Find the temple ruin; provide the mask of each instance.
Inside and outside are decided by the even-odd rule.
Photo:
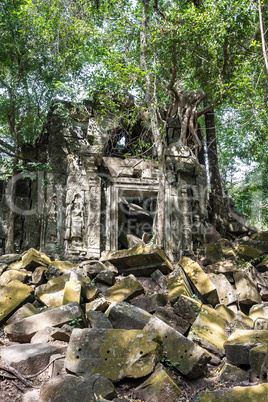
[[[64,105],[65,114],[59,112],[56,106],[49,111],[47,127],[33,145],[24,144],[22,157],[51,167],[51,171],[32,172],[32,177],[24,178],[23,174],[17,176],[16,197],[13,207],[17,213],[15,232],[15,245],[18,252],[33,247],[48,253],[60,247],[66,258],[98,258],[103,251],[127,248],[140,243],[153,242],[158,229],[157,216],[157,200],[159,189],[159,168],[152,149],[150,158],[142,158],[135,156],[133,149],[142,129],[150,137],[150,130],[139,121],[129,128],[121,129],[120,122],[115,120],[110,116],[101,118],[95,114],[94,110],[88,102],[86,114],[72,110],[70,105]],[[171,261],[183,254],[190,254],[202,249],[204,242],[204,221],[207,215],[207,182],[205,166],[200,163],[189,147],[179,143],[180,124],[178,119],[168,118],[165,153],[165,233],[164,248]],[[3,252],[8,229],[9,209],[6,195],[8,188],[8,182],[1,181],[0,186],[1,207],[0,246]],[[132,137],[132,149],[127,147]]]

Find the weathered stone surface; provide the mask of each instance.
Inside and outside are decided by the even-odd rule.
[[[38,344],[34,344],[12,345],[1,349],[1,355],[3,359],[7,364],[16,369],[23,374],[34,374],[44,368],[48,363],[51,355],[65,351],[64,348],[43,343]]]
[[[243,244],[245,245],[240,245],[236,250],[240,258],[241,258],[246,261],[251,261],[252,259],[260,257],[263,253],[262,251],[248,245]]]
[[[183,318],[192,325],[194,321],[195,321],[201,309],[202,305],[200,301],[193,298],[182,295],[178,301],[175,304],[173,308],[175,313]]]
[[[80,263],[78,267],[79,269],[79,273],[84,274],[83,276],[84,276],[91,279],[91,280],[95,278],[100,272],[108,270],[107,269],[107,268],[102,262],[98,261],[85,261],[81,263]]]
[[[228,305],[237,302],[237,296],[236,292],[233,288],[229,281],[227,279],[225,275],[221,274],[215,275],[217,274],[209,274],[208,276],[215,287],[216,287],[219,300],[219,303],[222,304]]]
[[[209,243],[211,244],[206,244],[206,253],[205,264],[207,265],[214,264],[224,259],[224,255],[222,251],[221,245],[217,243]]]
[[[268,269],[268,255],[266,255],[263,259],[256,267],[258,270],[258,271],[262,272],[266,272]]]
[[[251,237],[252,240],[256,240],[268,242],[268,231],[264,232],[261,232],[253,234]]]
[[[27,272],[19,271],[15,271],[10,270],[3,273],[0,278],[0,288],[1,286],[3,287],[13,280],[17,280],[23,283],[24,283],[27,277],[29,276]]]
[[[15,262],[14,262],[9,265],[7,269],[8,270],[15,270],[19,271],[19,270],[23,269],[23,264],[22,260],[20,260]]]
[[[181,391],[177,385],[169,375],[162,365],[159,363],[156,368],[153,374],[143,383],[139,387],[134,390],[134,394],[136,398],[146,401],[155,402],[162,402],[165,400],[169,402],[176,402],[181,393]]]
[[[155,312],[158,307],[162,307],[166,305],[168,301],[168,299],[166,295],[162,293],[158,293],[153,295],[134,300],[130,303],[138,307],[151,313]]]
[[[37,332],[31,339],[30,343],[34,344],[43,343],[47,343],[52,340],[51,334],[55,331],[55,328],[51,326],[49,326]]]
[[[55,278],[61,275],[68,274],[70,274],[71,269],[74,267],[73,263],[72,263],[68,261],[53,261],[48,267],[48,268],[45,274],[48,280]]]
[[[115,329],[142,329],[148,322],[152,316],[146,311],[142,309],[130,304],[126,302],[122,302],[117,304],[109,309],[109,313],[108,317],[110,321]]]
[[[115,281],[115,274],[109,270],[108,269],[103,271],[102,271],[98,274],[97,274],[95,278],[96,282],[103,283],[110,286],[114,285]]]
[[[224,260],[213,264],[206,267],[206,271],[209,272],[217,274],[223,273],[224,274],[232,273],[237,271],[238,269],[237,265],[234,261],[230,260]]]
[[[235,273],[234,274],[235,284],[237,291],[238,299],[240,303],[247,304],[247,305],[260,304],[261,302],[262,301],[258,291],[257,286],[249,277],[245,272],[239,271]]]
[[[93,285],[89,283],[83,282],[82,283],[81,294],[84,299],[89,302],[93,300],[98,297],[99,291],[96,286]]]
[[[234,328],[237,329],[241,328],[242,329],[253,329],[254,323],[252,319],[242,312],[240,311],[238,311],[236,315],[234,323],[236,323],[235,324]]]
[[[89,379],[84,379],[69,375],[57,377],[51,379],[43,385],[40,391],[40,397],[42,402],[91,402],[95,402],[100,399],[101,394],[101,399],[106,398],[111,399],[116,395],[113,383],[106,378],[99,374],[96,374]]]
[[[118,282],[107,290],[104,294],[105,298],[109,301],[115,301],[119,302],[123,301],[127,301],[143,293],[144,293],[144,289],[142,285],[140,283],[134,276],[135,275],[130,275],[123,279],[122,281]]]
[[[109,261],[117,267],[119,273],[132,274],[140,276],[149,276],[157,269],[166,274],[173,270],[172,265],[166,256],[161,249],[153,245],[141,245],[136,246],[131,249],[118,251],[109,253],[107,256],[101,258],[102,261]]]
[[[183,271],[180,267],[178,267],[170,274],[169,275],[167,279],[168,293],[168,299],[169,299],[171,303],[175,303],[178,300],[181,295],[184,295],[191,296],[192,292],[189,285],[188,281]]]
[[[0,256],[0,263],[2,264],[6,264],[8,265],[14,262],[17,262],[20,258],[20,254],[7,254]]]
[[[163,349],[167,359],[171,362],[176,369],[189,378],[197,378],[201,376],[206,369],[207,363],[210,361],[211,357],[208,352],[203,349],[190,340],[188,339],[158,318],[153,315],[148,324],[144,327],[144,331],[155,331],[163,338]]]
[[[50,307],[58,307],[63,305],[63,296],[66,282],[69,280],[69,275],[64,275],[50,280],[49,280],[45,286],[40,286],[45,290],[40,290],[36,291],[35,295],[37,299],[47,306]]]
[[[183,257],[180,261],[180,264],[183,268],[186,274],[193,286],[197,293],[204,301],[213,305],[214,306],[219,303],[218,293],[216,288],[208,276],[203,270],[200,265],[196,262],[187,257]]]
[[[223,402],[221,401],[228,402],[246,402],[261,401],[265,402],[267,399],[268,387],[268,383],[264,384],[258,385],[255,386],[241,387],[228,388],[216,391],[202,392],[200,401],[203,402]]]
[[[268,331],[264,330],[242,330],[238,329],[232,334],[224,344],[224,347],[226,354],[227,359],[229,363],[239,366],[240,365],[249,365],[250,363],[249,357],[249,353],[251,349],[259,344],[268,342]]]
[[[155,366],[160,360],[162,356],[162,342],[160,337],[154,332],[150,331],[146,332],[141,330],[94,329],[74,329],[70,341],[67,351],[65,363],[66,369],[78,375],[91,375],[98,373],[113,381],[118,381],[126,377],[139,378],[149,374],[154,370]]]
[[[209,351],[221,357],[224,355],[224,343],[227,339],[227,336],[225,332],[226,325],[226,321],[222,318],[220,313],[213,309],[207,306],[203,305],[196,319],[191,328],[187,338],[197,343]]]
[[[6,322],[7,324],[11,324],[15,322],[19,321],[25,318],[39,313],[39,311],[35,308],[33,304],[29,303],[26,303],[13,314]]]
[[[155,316],[160,319],[180,333],[184,335],[189,329],[190,327],[190,323],[184,319],[173,312],[174,311],[164,307],[158,307],[154,315]]]
[[[13,312],[25,303],[31,300],[34,292],[33,288],[24,284],[17,280],[10,281],[5,287],[0,290],[0,323],[4,322]]]
[[[219,304],[215,306],[215,310],[219,312],[222,318],[228,322],[228,323],[232,323],[235,319],[236,315],[236,313],[225,305],[223,304]]]
[[[254,321],[254,330],[268,330],[268,319],[258,318]]]
[[[87,312],[92,310],[95,311],[104,311],[109,307],[110,303],[111,302],[108,302],[106,298],[102,297],[98,297],[98,298],[88,303],[86,303],[86,315],[87,313]]]
[[[163,289],[166,290],[167,288],[167,280],[165,275],[158,269],[152,273],[151,276],[154,281]]]
[[[36,286],[38,286],[44,283],[45,281],[45,272],[47,271],[47,267],[37,267],[32,274],[32,283]]]
[[[240,382],[247,381],[249,378],[249,374],[244,370],[227,362],[226,362],[222,368],[221,367],[220,376],[220,380],[223,381]]]
[[[236,255],[231,242],[229,240],[225,239],[221,239],[216,243],[220,244],[224,258],[229,259],[236,260]]]
[[[249,312],[249,316],[254,322],[257,318],[261,318],[268,319],[268,302],[265,302],[261,304],[257,304],[253,306],[252,306]]]
[[[113,328],[111,322],[103,312],[99,311],[90,310],[86,312],[87,320],[88,320],[91,328],[97,329],[100,328]]]
[[[22,268],[26,269],[27,270],[33,271],[39,266],[48,266],[51,262],[50,258],[43,253],[40,252],[32,248],[31,247],[22,257]]]
[[[70,276],[70,277],[69,281],[65,283],[65,285],[63,295],[63,299],[62,303],[63,305],[68,304],[74,302],[80,303],[81,293],[81,289],[82,281],[81,276],[74,272],[72,272]]]
[[[249,351],[249,361],[250,365],[249,376],[251,382],[257,382],[261,379],[263,379],[262,377],[264,373],[263,372],[263,366],[265,361],[267,357],[268,347],[268,343],[264,343],[256,346]],[[264,379],[265,383],[268,379]]]
[[[70,337],[73,330],[73,329],[74,328],[67,324],[65,324],[60,328],[53,329],[55,330],[51,333],[51,337],[56,340],[67,342],[69,342]]]
[[[24,342],[28,342],[35,333],[48,326],[61,326],[67,323],[71,320],[76,319],[83,318],[82,312],[78,303],[71,303],[71,304],[62,306],[54,309],[45,311],[33,316],[25,318],[22,320],[9,325],[5,327],[5,331],[9,339],[15,341]]]

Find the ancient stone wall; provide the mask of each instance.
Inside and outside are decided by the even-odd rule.
[[[19,207],[16,222],[17,227],[15,239],[16,249],[39,248],[46,252],[61,252],[65,257],[77,259],[81,258],[98,257],[103,251],[128,248],[136,244],[149,242],[154,243],[157,230],[157,199],[159,188],[159,172],[156,160],[143,160],[131,155],[126,158],[105,154],[106,145],[113,131],[121,123],[108,117],[101,121],[91,114],[84,115],[73,112],[67,117],[54,108],[49,113],[47,131],[37,139],[35,146],[24,146],[24,157],[44,163],[53,169],[49,172],[37,172],[32,179],[26,181],[19,177],[17,183],[17,194],[15,204]],[[200,164],[189,148],[179,143],[179,122],[172,119],[167,130],[167,145],[165,151],[166,164],[165,179],[165,241],[164,248],[171,259],[177,258],[181,253],[188,254],[202,249],[204,242],[204,220],[207,214],[207,188],[205,167]],[[0,248],[4,248],[4,241],[8,228],[8,208],[5,197],[7,183],[1,182],[1,207]],[[65,111],[70,109],[69,104]]]

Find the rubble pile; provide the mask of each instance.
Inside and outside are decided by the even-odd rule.
[[[207,245],[206,255],[198,260],[193,256],[182,257],[174,266],[157,246],[140,244],[130,249],[106,253],[98,260],[88,260],[75,264],[69,261],[53,261],[43,253],[31,248],[21,255],[9,254],[0,257],[0,324],[5,333],[5,342],[1,349],[1,370],[13,370],[24,382],[22,401],[131,401],[200,401],[204,402],[223,400],[227,401],[266,400],[268,391],[267,375],[268,365],[268,232],[263,232],[231,242],[225,239]],[[211,389],[197,390],[194,396],[189,390],[192,383],[213,375],[218,378]],[[34,389],[34,379],[42,372],[46,372],[49,378],[40,388]],[[134,385],[122,394],[120,386],[127,381]]]

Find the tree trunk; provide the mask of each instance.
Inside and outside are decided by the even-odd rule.
[[[209,176],[211,191],[210,195],[211,219],[211,223],[220,234],[225,237],[227,229],[227,206],[225,201],[223,197],[223,193],[221,177],[219,169],[218,156],[216,133],[214,108],[212,108],[205,114],[206,136],[207,150],[208,158]]]
[[[140,37],[140,44],[141,48],[140,53],[140,60],[141,68],[145,71],[146,89],[146,102],[148,110],[152,133],[157,154],[160,175],[159,180],[159,188],[157,200],[157,244],[160,248],[164,246],[165,211],[165,173],[164,150],[164,146],[158,120],[156,107],[154,105],[153,86],[150,74],[148,70],[148,52],[147,54],[148,45],[149,19],[149,0],[143,0],[143,14],[142,27]]]

